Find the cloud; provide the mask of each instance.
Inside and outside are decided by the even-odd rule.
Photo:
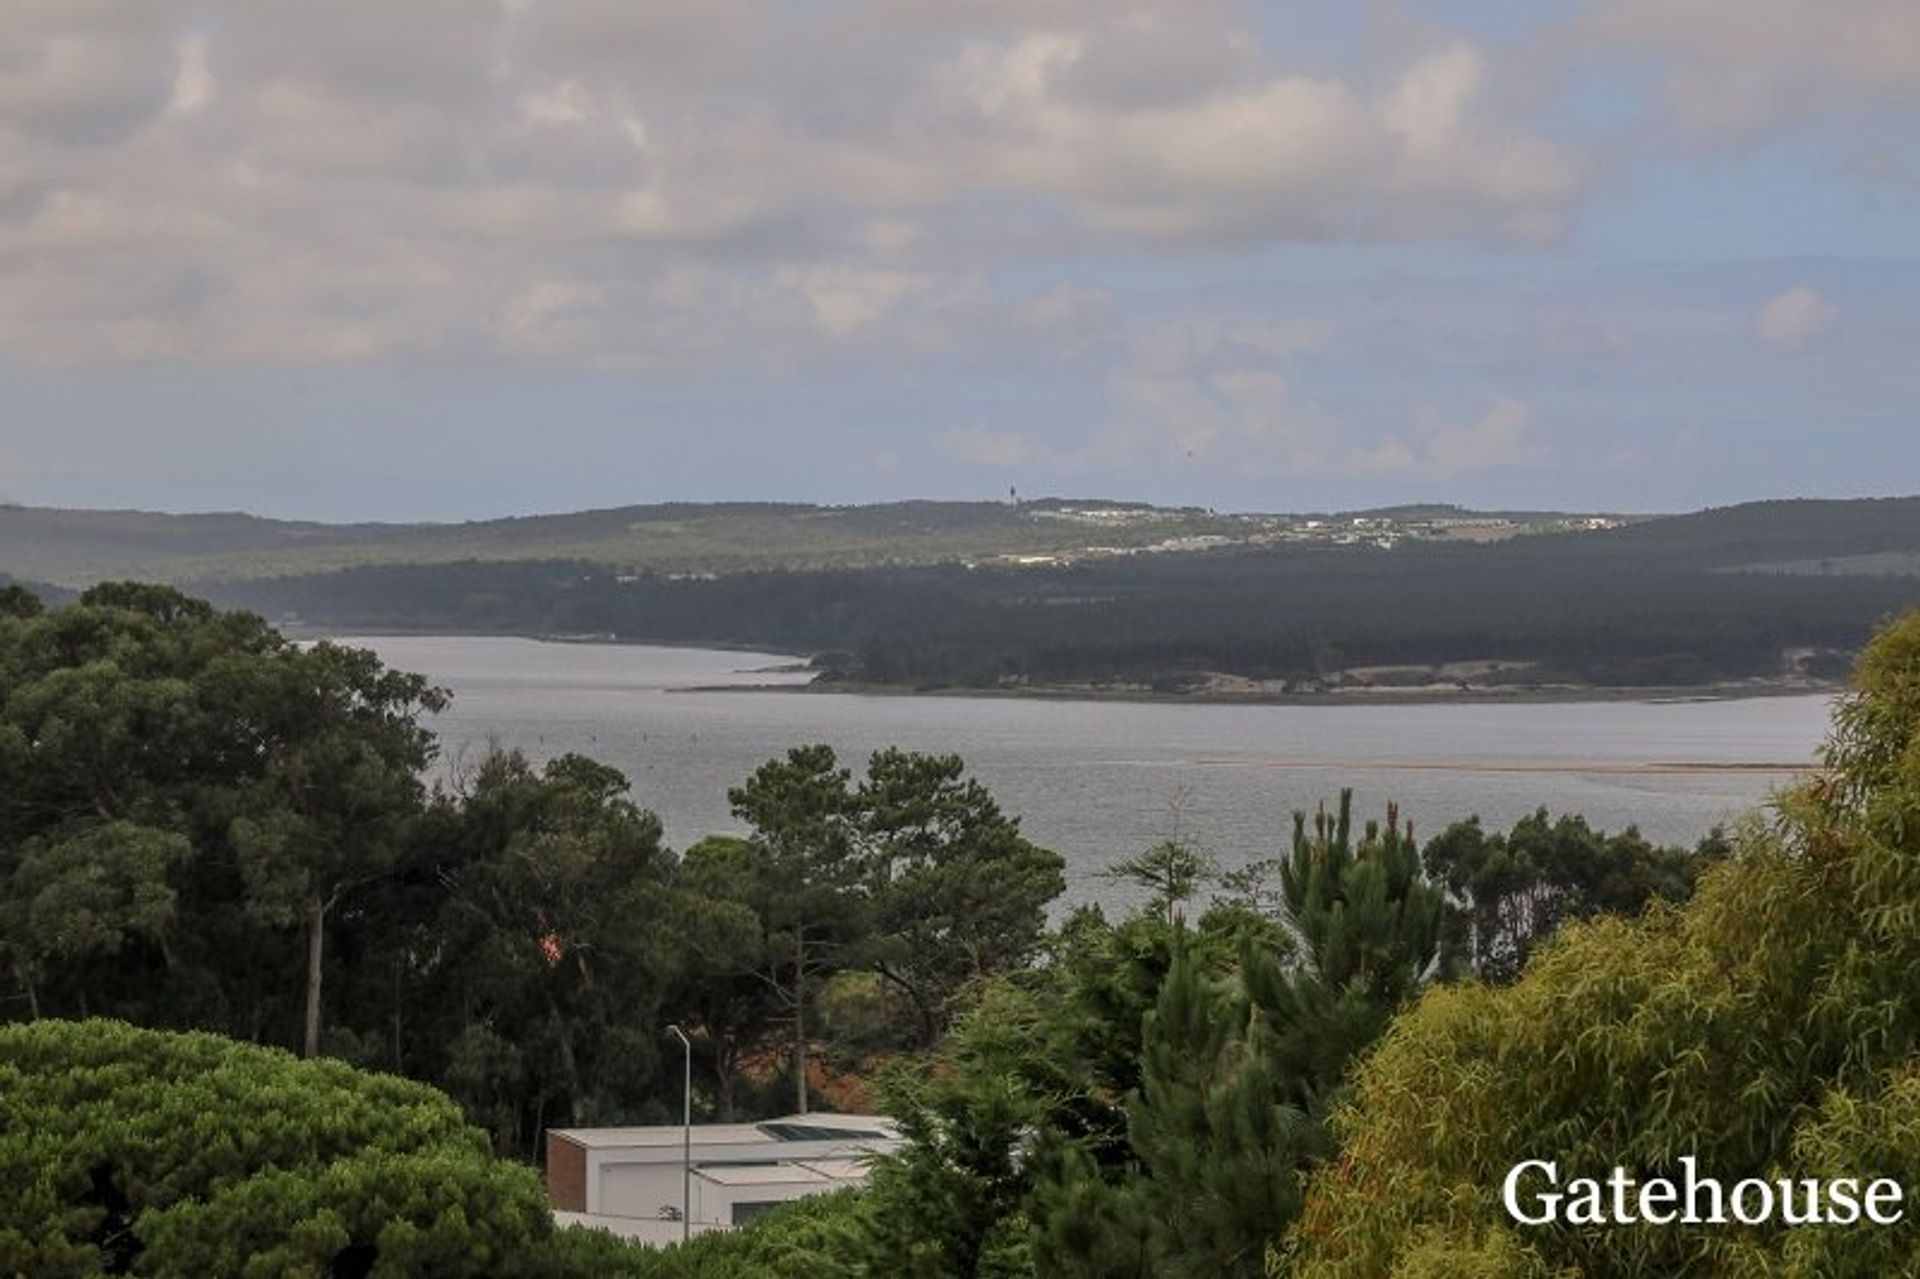
[[[975,466],[999,469],[1017,467],[1043,459],[1047,452],[1027,434],[1013,430],[995,430],[978,427],[967,427],[946,432],[940,439],[943,451]]]
[[[1426,454],[1443,474],[1459,474],[1486,469],[1530,464],[1541,460],[1545,452],[1532,436],[1533,414],[1525,404],[1509,396],[1498,396],[1479,417],[1465,424],[1444,426],[1433,432],[1426,444]]]
[[[1546,446],[1534,436],[1534,414],[1524,402],[1505,394],[1496,396],[1479,416],[1465,422],[1432,421],[1410,441],[1392,435],[1355,455],[1355,467],[1364,472],[1448,478],[1489,470],[1538,464],[1549,455]]]
[[[775,287],[792,291],[805,299],[819,327],[834,338],[843,338],[888,314],[905,300],[936,285],[935,278],[926,275],[846,266],[818,267],[784,267],[775,278]]]
[[[1623,53],[1651,62],[1661,72],[1663,97],[1674,118],[1697,141],[1720,142],[1752,139],[1770,128],[1801,126],[1822,118],[1891,108],[1907,109],[1920,100],[1920,6],[1902,0],[1601,0],[1568,33],[1575,47]]]
[[[998,48],[970,50],[951,70],[952,93],[977,132],[957,172],[976,185],[1054,196],[1084,227],[1121,240],[1188,242],[1382,240],[1446,236],[1535,238],[1551,233],[1582,185],[1580,166],[1570,154],[1539,138],[1481,128],[1472,115],[1484,78],[1484,63],[1475,48],[1459,40],[1414,61],[1374,95],[1336,77],[1270,70],[1241,84],[1197,84],[1185,95],[1117,110],[1106,100],[1077,97],[1073,72],[1087,54],[1082,41],[1043,33]]]
[[[1782,349],[1804,347],[1831,329],[1839,318],[1840,310],[1816,291],[1806,286],[1797,286],[1774,296],[1759,309],[1754,318],[1754,332],[1768,345]]]
[[[626,0],[417,0],[381,11],[258,0],[210,11],[187,0],[18,0],[0,40],[0,355],[20,359],[307,363],[448,354],[644,367],[785,362],[852,343],[928,342],[939,324],[1098,330],[1098,307],[1033,305],[1028,322],[1005,313],[1062,284],[1063,265],[1111,251],[1170,261],[1231,246],[1310,242],[1535,241],[1561,229],[1585,190],[1582,157],[1486,105],[1497,70],[1479,46],[1450,36],[1348,74],[1302,60],[1269,38],[1259,8],[1226,0],[847,0],[833,5],[633,4]],[[999,301],[979,298],[979,281],[1004,268],[1024,281]],[[554,281],[592,291],[560,306]]]
[[[1324,463],[1333,419],[1320,406],[1297,395],[1287,370],[1288,361],[1319,349],[1332,339],[1333,329],[1324,323],[1295,316],[1199,313],[1137,331],[1109,378],[1110,417],[1087,446],[1089,459],[1118,470],[1158,468],[1171,460],[1268,476],[1294,476],[1309,473]]]

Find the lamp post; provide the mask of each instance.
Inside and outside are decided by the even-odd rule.
[[[691,1122],[691,1043],[686,1034],[676,1024],[667,1026],[668,1033],[678,1039],[683,1046],[684,1064],[683,1103],[683,1194],[682,1211],[683,1243],[690,1239]]]

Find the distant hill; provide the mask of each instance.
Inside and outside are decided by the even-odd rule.
[[[1642,522],[1595,535],[1592,545],[1596,550],[1630,549],[1720,568],[1764,569],[1800,563],[1817,572],[1820,559],[1839,561],[1864,556],[1884,557],[1889,570],[1899,572],[1899,555],[1920,552],[1920,496],[1877,499],[1823,500],[1804,499],[1761,501]]]
[[[1289,517],[1221,514],[1194,508],[1165,508],[1106,499],[1047,498],[1015,503],[910,501],[860,506],[761,503],[657,504],[448,524],[330,524],[276,520],[238,513],[177,514],[0,507],[0,571],[76,587],[107,578],[134,577],[178,583],[227,583],[383,565],[542,561],[578,561],[631,572],[714,572],[926,564],[1073,553],[1090,547],[1140,548],[1185,538],[1249,539]]]
[[[0,507],[0,572],[76,586],[116,576],[174,582],[228,582],[386,564],[427,564],[466,561],[578,560],[633,571],[708,572],[940,562],[974,557],[1063,551],[1087,543],[1088,535],[1058,513],[1087,504],[912,502],[842,507],[761,503],[663,504],[447,524],[326,524],[275,520],[234,513],[186,515]],[[1232,533],[1243,526],[1199,511],[1164,511],[1112,504],[1114,512],[1155,515],[1132,526],[1124,519],[1102,527],[1101,540],[1121,545],[1143,545],[1172,536]]]
[[[1751,689],[1828,687],[1879,620],[1920,603],[1920,578],[1901,569],[1920,562],[1920,498],[1884,502],[1768,502],[1594,530],[1585,519],[1549,519],[1493,541],[1458,540],[1418,529],[1468,517],[1454,508],[1421,508],[1365,526],[1070,503],[1026,509],[908,504],[887,507],[715,514],[709,507],[655,520],[699,531],[710,548],[749,529],[792,539],[780,546],[789,565],[835,543],[870,557],[866,564],[807,572],[629,573],[583,557],[366,565],[337,572],[231,582],[209,588],[216,599],[319,628],[518,633],[744,645],[813,655],[828,676],[860,685],[1282,693],[1413,687],[1451,691],[1732,684]],[[960,563],[910,560],[957,546],[1045,545],[1047,535],[1112,544],[1134,536],[1167,553],[1017,554]]]
[[[21,587],[38,596],[46,605],[57,606],[73,602],[77,597],[77,592],[46,583],[16,578],[0,571],[0,590],[16,587]]]
[[[241,558],[298,564],[317,552],[322,560],[355,546],[403,536],[415,530],[407,526],[373,524],[343,525],[271,520],[241,513],[169,514],[122,510],[67,510],[0,505],[0,570],[19,577],[77,586],[116,576],[178,581],[197,564]]]

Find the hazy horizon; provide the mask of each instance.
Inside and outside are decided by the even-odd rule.
[[[907,494],[858,501],[810,500],[751,497],[673,498],[614,503],[591,507],[505,510],[439,518],[375,517],[360,519],[331,519],[245,508],[92,507],[47,505],[0,498],[0,509],[190,517],[240,516],[287,523],[390,525],[394,526],[445,525],[559,517],[667,505],[716,506],[780,505],[838,509],[923,503],[976,503],[1013,505],[1009,496],[947,497]],[[1656,518],[1692,514],[1711,509],[1778,501],[1849,501],[1920,497],[1920,492],[1891,492],[1841,495],[1778,493],[1692,507],[1656,510],[1619,507],[1569,507],[1534,504],[1471,505],[1441,497],[1432,500],[1364,503],[1351,506],[1291,509],[1239,507],[1199,502],[1154,502],[1127,495],[1079,493],[1021,493],[1017,501],[1024,506],[1047,502],[1144,505],[1162,509],[1206,510],[1222,515],[1321,516],[1418,507],[1449,507],[1472,513],[1528,513]]]

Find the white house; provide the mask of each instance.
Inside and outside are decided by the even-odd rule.
[[[893,1121],[879,1116],[810,1113],[748,1124],[704,1124],[691,1127],[691,1175],[685,1187],[693,1232],[740,1225],[779,1203],[865,1183],[869,1158],[899,1149],[902,1143]],[[683,1128],[677,1125],[548,1130],[547,1173],[550,1200],[561,1223],[599,1226],[636,1239],[678,1238],[683,1191]]]

